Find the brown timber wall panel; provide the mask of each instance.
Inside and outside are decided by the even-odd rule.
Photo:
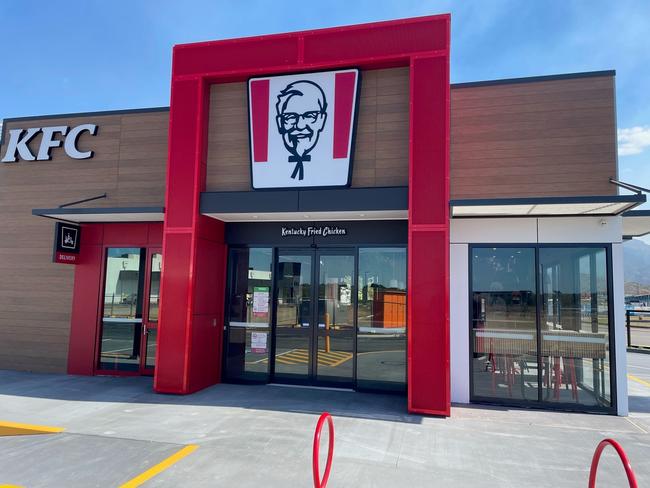
[[[451,198],[489,198],[576,195],[616,195],[616,187],[608,182],[609,178],[617,175],[614,77],[604,76],[509,84],[452,88],[451,94]]]
[[[80,150],[94,150],[93,158],[85,160],[68,159],[62,147],[51,149],[52,160],[0,164],[0,274],[3,278],[0,282],[0,369],[28,370],[44,372],[66,372],[74,270],[74,266],[51,263],[54,221],[30,215],[33,208],[52,208],[61,204],[107,193],[108,198],[82,205],[87,207],[164,205],[168,112],[153,112],[141,114],[95,115],[7,122],[5,129],[66,125],[71,127],[83,123],[98,124],[98,133],[94,138],[85,133],[79,139]],[[33,154],[37,153],[40,140],[40,135],[29,144]],[[4,157],[6,142],[5,136],[0,153]]]
[[[408,184],[409,76],[407,68],[362,71],[352,182],[352,187],[399,186]],[[206,185],[207,191],[251,190],[248,122],[247,83],[216,84],[211,87]]]

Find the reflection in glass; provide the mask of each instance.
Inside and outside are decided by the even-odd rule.
[[[406,292],[406,248],[360,248],[359,252],[358,291],[357,368],[357,385],[361,388],[406,391]]]
[[[137,248],[109,248],[106,257],[103,309],[102,334],[100,348],[99,368],[106,370],[139,371],[142,318],[142,306],[143,274],[145,249]]]
[[[268,248],[252,248],[250,249],[232,249],[230,253],[229,269],[230,277],[230,293],[228,305],[229,314],[227,318],[228,336],[226,367],[226,376],[230,379],[261,381],[267,381],[269,368],[270,330],[270,298],[272,279],[272,250]]]
[[[162,264],[162,254],[158,253],[153,253],[151,257],[150,291],[149,296],[149,315],[148,320],[151,322],[158,322],[159,304],[159,300],[160,280]]]
[[[535,260],[535,248],[474,248],[472,254],[472,378],[472,394],[477,397],[511,399],[522,401],[538,401],[538,393]]]
[[[274,374],[276,379],[300,382],[305,382],[309,379],[310,365],[310,341],[311,327],[312,259],[311,255],[287,255],[279,254],[278,261],[277,295],[276,309],[275,364]]]
[[[145,368],[149,368],[153,369],[155,366],[155,362],[157,343],[157,328],[152,328],[148,330],[146,337],[146,347]]]
[[[606,252],[604,248],[543,248],[539,250],[542,295],[541,326],[543,373],[543,400],[551,402],[573,403],[592,406],[611,406],[609,363],[609,318],[607,284],[607,267]]]
[[[353,291],[354,255],[330,255],[320,254],[319,259],[318,318],[318,332],[317,377],[318,381],[335,382],[343,386],[351,386],[353,377]]]

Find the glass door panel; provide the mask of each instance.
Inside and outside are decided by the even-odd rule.
[[[334,254],[330,255],[323,252],[318,254],[318,308],[316,320],[317,325],[317,345],[315,362],[316,366],[316,382],[324,384],[336,384],[342,386],[352,386],[353,381],[354,327],[354,283],[355,259],[354,255]]]
[[[147,311],[143,328],[144,338],[143,356],[144,360],[143,369],[145,373],[153,374],[155,362],[157,343],[157,331],[158,321],[160,284],[162,265],[162,253],[160,249],[153,249],[149,251],[148,270],[148,280],[147,287],[148,291],[147,300]]]
[[[104,370],[137,372],[140,370],[142,329],[143,268],[145,263],[146,250],[139,248],[108,248],[106,258],[102,326],[98,368]]]
[[[230,250],[229,269],[229,294],[227,306],[226,374],[227,379],[236,381],[267,382],[269,375],[269,354],[271,342],[271,301],[273,252],[271,248],[235,248]]]
[[[279,252],[277,264],[276,295],[276,311],[274,361],[274,380],[302,383],[307,383],[310,379],[312,371],[311,350],[312,336],[312,262],[312,253],[287,253]]]

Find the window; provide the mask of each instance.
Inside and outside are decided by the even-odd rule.
[[[357,326],[357,384],[359,388],[406,391],[406,349],[407,345],[406,334],[406,248],[359,248]]]
[[[472,336],[473,353],[472,364],[473,394],[480,397],[525,400],[538,400],[536,302],[535,263],[535,248],[475,248],[472,253]]]
[[[612,408],[610,361],[610,318],[607,248],[600,246],[487,247],[475,246],[471,248],[471,290],[472,398],[510,403],[550,403],[599,410]]]

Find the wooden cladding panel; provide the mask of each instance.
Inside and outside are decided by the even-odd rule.
[[[599,195],[616,194],[616,188],[607,181],[617,175],[614,86],[612,77],[603,76],[455,88],[451,89],[451,198],[485,198],[572,195]],[[352,187],[408,185],[408,105],[409,91],[408,68],[362,71],[352,182]],[[212,86],[207,171],[207,191],[250,190],[247,102],[245,82]]]
[[[616,187],[609,183],[609,178],[617,176],[615,106],[613,77],[603,76],[457,88],[451,90],[451,198],[494,198],[573,195],[610,195],[618,193]]]
[[[408,184],[408,135],[409,85],[407,68],[362,71],[352,179],[352,187],[399,186]],[[211,191],[251,190],[247,92],[246,83],[215,84],[211,87],[208,144],[206,190]]]
[[[86,133],[79,138],[80,150],[94,150],[93,159],[75,160],[67,157],[62,147],[51,149],[52,161],[21,162],[0,165],[0,274],[3,278],[0,282],[0,369],[29,370],[44,372],[66,372],[74,273],[74,266],[51,263],[54,221],[30,215],[33,208],[52,208],[61,204],[107,193],[109,197],[82,205],[88,207],[164,205],[167,149],[168,111],[147,113],[60,118],[7,122],[5,129],[65,125],[72,127],[82,123],[98,124],[98,132],[95,138]],[[40,134],[30,144],[33,153],[37,153],[40,142]],[[0,154],[4,156],[6,137]]]

